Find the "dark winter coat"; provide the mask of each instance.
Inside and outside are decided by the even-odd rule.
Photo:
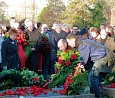
[[[19,64],[20,62],[18,53],[17,49],[17,45],[16,41],[13,41],[9,36],[7,39],[2,42],[1,50],[2,64],[1,62],[2,67],[5,66],[7,66],[7,69],[18,69],[19,68]]]

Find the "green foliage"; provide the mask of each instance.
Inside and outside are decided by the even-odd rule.
[[[47,7],[44,7],[41,11],[38,17],[38,21],[42,22],[43,20],[43,18],[47,12]]]
[[[22,81],[23,85],[22,83],[23,86],[27,86],[35,84],[39,86],[41,86],[46,82],[41,74],[41,76],[37,76],[39,75],[33,71],[26,70],[22,70],[21,72],[20,70],[20,74],[22,77]],[[38,80],[39,81],[34,81],[34,78],[37,78]],[[43,84],[40,84],[41,83]]]
[[[0,82],[2,83],[3,82],[6,88],[4,89],[9,88],[15,87],[14,82],[15,82],[14,79],[15,77],[15,81],[16,80],[18,81],[22,83],[20,83],[21,85],[19,86],[29,86],[34,85],[39,86],[43,86],[43,84],[47,81],[43,79],[45,78],[41,75],[39,77],[38,74],[33,71],[29,71],[28,69],[24,70],[24,69],[19,71],[12,69],[10,70],[3,70],[0,74]],[[21,81],[18,80],[18,76],[22,77],[21,78]],[[0,85],[0,90],[2,87],[2,85]],[[6,76],[7,74],[7,78]]]
[[[91,28],[91,26],[99,27],[100,23],[105,23],[106,19],[104,16],[103,10],[104,12],[104,6],[105,2],[103,1],[99,1],[97,2],[93,5],[94,7],[95,8],[90,8],[89,6],[89,10],[91,15],[89,18],[93,21],[89,21],[91,22],[89,23]]]
[[[40,22],[45,23],[49,25],[50,28],[54,22],[60,22],[60,20],[63,16],[60,14],[65,10],[65,6],[62,1],[63,0],[48,0],[48,2],[47,6],[43,8],[41,12],[38,16],[38,21],[42,21]]]
[[[102,84],[107,85],[109,85],[111,83],[115,83],[115,72],[113,72],[109,74],[105,77],[107,78],[104,78]]]
[[[19,77],[19,72],[16,70],[11,69],[9,70],[3,70],[0,74],[0,90],[14,87],[15,83],[13,83],[17,81],[14,81],[17,76],[17,80],[19,78],[18,75]],[[4,85],[4,86],[3,87],[3,85]]]
[[[59,70],[57,74],[55,74],[51,75],[51,82],[48,86],[48,88],[54,88],[55,86],[62,85],[63,84],[65,80],[68,75],[69,74],[73,72],[74,70],[73,71],[74,67],[67,67],[67,68]]]
[[[26,56],[26,58],[28,58],[32,51],[31,48],[31,44],[30,43],[28,44],[24,47],[24,51]]]
[[[88,84],[87,79],[87,72],[83,72],[85,73],[80,73],[75,77],[73,77],[73,81],[74,81],[68,88],[68,95],[73,95],[83,93],[85,88]]]
[[[75,23],[76,24],[80,27],[86,26],[85,27],[89,28],[93,26],[99,27],[100,23],[105,22],[106,20],[104,16],[104,12],[103,14],[104,11],[105,3],[104,1],[96,0],[70,0],[70,1],[67,7],[66,8],[65,12],[63,14],[64,18],[62,19],[62,23],[67,23],[71,25],[72,27]]]

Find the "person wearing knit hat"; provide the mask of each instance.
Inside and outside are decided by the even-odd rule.
[[[81,34],[82,38],[83,39],[88,39],[89,37],[88,31],[84,26],[79,33],[80,36]]]
[[[88,33],[88,30],[84,27],[83,27],[80,32],[79,35],[82,35]]]

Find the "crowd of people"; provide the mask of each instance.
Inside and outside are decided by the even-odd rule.
[[[24,68],[28,68],[28,69],[36,72],[40,75],[42,74],[47,81],[50,81],[49,75],[56,73],[55,72],[54,66],[57,60],[57,55],[56,55],[58,50],[62,51],[66,51],[67,49],[71,49],[74,51],[80,51],[81,63],[89,73],[88,76],[88,80],[90,88],[90,92],[95,94],[97,98],[100,98],[100,92],[99,87],[101,78],[105,76],[109,73],[113,71],[115,71],[115,66],[114,68],[115,62],[115,54],[114,56],[115,50],[115,25],[114,27],[110,26],[106,26],[106,25],[102,23],[100,24],[100,28],[92,27],[89,30],[85,27],[81,28],[81,31],[78,25],[74,25],[71,29],[68,24],[64,24],[54,23],[52,27],[53,28],[49,30],[49,28],[47,24],[43,24],[39,22],[35,25],[30,18],[26,18],[23,24],[18,23],[14,17],[11,17],[9,21],[10,25],[4,29],[1,25],[0,30],[0,68],[2,72],[2,70],[15,69],[20,70]],[[24,53],[26,45],[28,44],[30,45],[31,51],[27,58],[27,55]],[[18,40],[19,36],[20,33],[25,34],[24,38],[25,38],[23,42],[28,41],[28,43],[23,43]],[[9,35],[6,39],[5,34],[9,33]]]

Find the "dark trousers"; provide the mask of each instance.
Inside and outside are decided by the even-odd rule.
[[[55,69],[54,66],[56,62],[57,58],[56,57],[52,57],[50,60],[50,74],[54,74],[55,73]]]
[[[1,73],[3,69],[0,62],[0,71]]]
[[[50,65],[50,57],[51,56],[47,55],[44,60],[43,63],[43,72],[42,70],[43,75],[46,80],[49,80],[48,74],[50,66],[49,63]]]
[[[88,75],[88,80],[90,88],[90,92],[96,94],[94,95],[98,98],[100,98],[100,94],[99,85],[100,85],[99,76],[97,76],[94,74],[94,70],[92,69],[91,69]]]

